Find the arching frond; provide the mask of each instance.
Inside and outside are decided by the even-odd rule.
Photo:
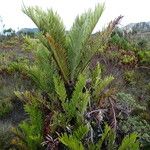
[[[43,34],[39,34],[39,38],[43,45],[47,47],[48,49],[52,54],[52,56],[56,62],[56,63],[61,74],[65,81],[65,82],[69,82],[69,69],[66,52],[66,33],[64,25],[60,18],[58,14],[54,12],[50,9],[51,10],[44,11],[38,7],[31,7],[25,8],[24,6],[23,11],[24,13],[29,16],[32,20],[37,26],[41,32]]]
[[[104,9],[104,5],[102,5],[98,4],[95,8],[95,10],[93,11],[89,10],[89,11],[85,13],[80,16],[77,17],[69,33],[68,34],[69,45],[68,52],[68,56],[69,60],[71,67],[70,65],[71,71],[71,77],[73,78],[77,67],[79,64],[81,60],[82,62],[81,58],[83,54],[83,51],[87,42],[89,38],[92,33],[92,32],[96,25],[99,20],[100,16],[101,16]]]
[[[66,33],[64,25],[62,21],[62,20],[58,14],[51,9],[46,11],[44,11],[40,8],[37,6],[35,7],[26,7],[28,8],[24,7],[23,10],[23,11],[28,17],[32,18],[31,19],[39,29],[41,31],[45,34],[48,33],[52,36],[55,41],[63,47],[65,47],[65,42],[66,44],[65,39]]]

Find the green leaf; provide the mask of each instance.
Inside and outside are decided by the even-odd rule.
[[[65,86],[63,82],[60,77],[55,75],[53,78],[54,78],[54,80],[55,90],[59,97],[60,101],[62,101],[62,103],[66,103],[65,102],[67,96]]]
[[[101,78],[101,68],[99,63],[98,63],[94,70],[91,71],[92,73],[91,72],[92,76],[92,84],[94,85],[98,85],[98,83]]]
[[[107,124],[105,125],[104,134],[103,132],[102,136],[96,145],[98,149],[97,150],[101,149],[102,145],[102,144],[108,135],[111,129]]]
[[[78,129],[73,132],[73,136],[77,138],[77,139],[81,141],[85,136],[88,132],[89,130],[87,126],[88,125],[81,125]]]
[[[85,87],[86,81],[86,77],[84,75],[80,74],[78,78],[78,80],[76,84],[75,89],[73,93],[72,100],[71,98],[72,103],[77,104],[78,104],[79,101],[81,96],[83,93],[83,88]]]
[[[60,141],[70,149],[73,150],[84,150],[84,148],[80,140],[77,139],[71,135],[69,137],[65,132],[59,139]]]
[[[95,99],[97,100],[99,98],[100,94],[108,85],[114,78],[113,76],[108,76],[110,77],[106,77],[103,79],[99,79],[95,82],[98,83],[94,85],[94,90],[95,90],[93,94],[95,95]]]
[[[118,150],[139,150],[140,149],[139,146],[139,142],[137,140],[137,134],[133,133],[131,134],[126,136],[123,140],[121,145]]]

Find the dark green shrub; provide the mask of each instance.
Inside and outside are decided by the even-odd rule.
[[[122,120],[120,121],[119,128],[124,131],[125,134],[128,134],[134,132],[138,134],[139,136],[140,141],[142,142],[143,146],[148,144],[149,142],[150,144],[150,127],[149,123],[144,120],[143,120],[139,117],[133,116],[132,118],[131,116],[127,118],[128,119]]]
[[[138,109],[141,110],[139,109],[143,110],[146,110],[146,107],[142,106],[139,104],[138,103],[131,94],[127,94],[122,92],[119,92],[117,95],[117,105],[121,108],[122,112],[123,112],[128,115],[132,113],[133,111],[133,110]]]
[[[147,47],[148,42],[144,39],[141,39],[140,42],[139,40],[137,44],[140,49],[146,49]]]

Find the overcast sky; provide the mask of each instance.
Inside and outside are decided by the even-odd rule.
[[[85,11],[89,8],[94,8],[94,6],[98,3],[105,2],[105,10],[97,26],[96,27],[95,31],[108,24],[109,21],[115,18],[120,15],[123,15],[124,17],[121,22],[122,27],[123,26],[129,23],[139,22],[144,21],[150,21],[150,0],[23,0],[25,4],[25,5],[29,6],[33,5],[37,5],[43,8],[44,9],[48,8],[52,8],[59,13],[62,18],[67,29],[69,29],[71,26],[76,16],[76,15],[80,14]],[[22,0],[0,0],[0,16],[2,17],[3,21],[3,22],[6,26],[6,28],[11,27],[14,29],[20,28],[19,29],[26,27],[31,27],[29,28],[35,27],[31,20],[24,14],[23,14],[21,10],[22,4]]]

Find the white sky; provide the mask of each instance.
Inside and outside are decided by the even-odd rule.
[[[105,10],[95,30],[96,31],[107,25],[107,23],[115,18],[120,15],[124,16],[123,20],[121,21],[121,25],[125,25],[132,22],[150,21],[150,0],[23,0],[26,6],[27,5],[37,5],[43,8],[43,9],[48,8],[52,8],[59,13],[59,14],[62,18],[67,29],[69,29],[71,26],[77,14],[81,14],[81,13],[86,11],[89,8],[94,8],[94,6],[98,3],[105,2]],[[22,0],[0,0],[0,15],[3,19],[3,23],[6,25],[6,28],[11,27],[14,29],[20,28],[19,29],[26,27],[31,27],[29,28],[35,27],[31,20],[24,14],[22,13],[21,8],[22,4]]]

